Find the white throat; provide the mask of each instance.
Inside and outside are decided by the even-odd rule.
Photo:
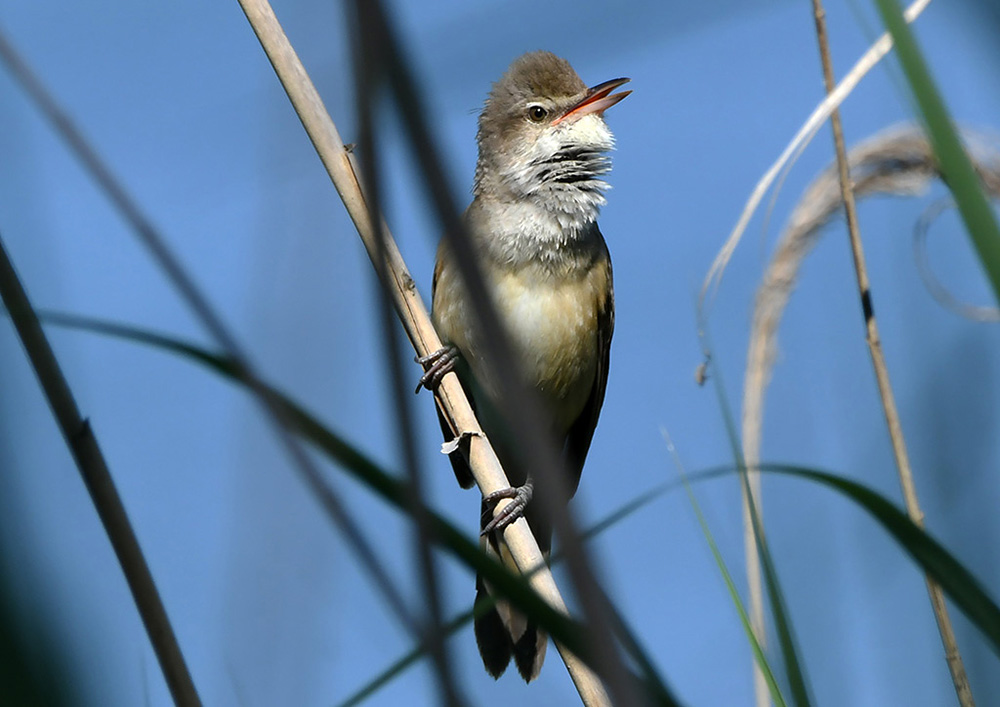
[[[490,212],[489,220],[492,236],[516,240],[521,247],[532,245],[542,248],[560,245],[585,236],[597,219],[600,209],[606,202],[604,192],[611,187],[601,177],[611,170],[611,160],[606,153],[614,147],[614,139],[602,117],[590,113],[573,122],[561,123],[544,131],[533,141],[520,141],[504,154],[485,159],[481,154],[477,172],[475,194],[485,211]]]

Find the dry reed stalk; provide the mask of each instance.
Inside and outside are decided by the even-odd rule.
[[[743,436],[746,464],[751,468],[760,463],[759,455],[765,394],[776,354],[778,328],[804,259],[817,242],[822,228],[843,205],[837,165],[832,165],[808,187],[794,210],[784,233],[780,238],[756,296],[744,382],[743,417]],[[878,194],[911,196],[926,192],[932,179],[940,176],[931,145],[919,126],[894,127],[857,146],[848,153],[846,160],[855,199]],[[992,150],[986,141],[966,132],[965,138],[986,191],[995,198],[1000,198],[1000,151]],[[906,494],[908,511],[911,498]]]
[[[884,33],[855,64],[841,82],[815,109],[777,159],[758,182],[745,205],[736,225],[710,266],[699,295],[699,320],[707,319],[710,306],[727,265],[743,235],[748,224],[767,192],[784,169],[795,161],[834,110],[842,103],[864,77],[892,48],[893,42],[888,33]],[[766,639],[763,592],[760,560],[754,534],[750,504],[753,503],[757,514],[762,517],[760,505],[761,489],[759,474],[753,470],[750,458],[759,459],[759,446],[749,446],[744,432],[744,461],[748,467],[748,488],[741,487],[744,541],[749,597],[751,625],[761,646],[766,647]],[[931,0],[915,0],[903,14],[907,22],[913,22],[929,4]],[[764,679],[756,665],[754,671],[755,695],[759,701],[764,693]]]
[[[384,240],[380,245],[356,174],[337,130],[308,75],[283,31],[267,0],[238,0],[342,200],[376,269],[381,275],[406,332],[418,355],[423,356],[438,350],[441,344],[416,286],[388,229],[383,226]],[[510,486],[493,449],[475,417],[456,375],[448,374],[435,394],[438,404],[463,443],[460,448],[468,457],[470,467],[482,493],[487,494]],[[556,610],[568,614],[566,606],[526,522],[522,517],[504,531],[504,540],[516,564],[538,594]],[[585,705],[610,705],[607,694],[597,676],[574,655],[557,643],[558,650]]]
[[[832,165],[809,186],[796,206],[769,262],[755,301],[745,375],[743,407],[743,441],[748,466],[758,465],[765,393],[776,354],[778,329],[803,261],[818,241],[822,228],[843,205],[836,166]],[[855,199],[878,195],[914,196],[926,192],[932,180],[940,176],[931,146],[920,128],[912,125],[892,127],[857,146],[848,152],[847,159]],[[1000,198],[1000,151],[992,151],[987,142],[965,132],[966,144],[970,147],[985,188],[992,197]]]
[[[302,477],[331,520],[335,523],[385,599],[405,627],[413,631],[415,623],[408,609],[369,543],[347,509],[319,472],[314,462],[306,455],[300,440],[294,436],[284,408],[276,402],[227,327],[169,247],[162,235],[114,175],[95,149],[17,53],[7,39],[0,32],[0,58],[7,64],[15,78],[129,225],[134,233],[147,249],[189,306],[241,373],[241,377],[264,410],[269,421]],[[149,631],[151,641],[155,644],[163,632]]]
[[[11,318],[78,469],[118,560],[174,702],[183,707],[200,707],[201,702],[151,573],[89,421],[82,417],[73,395],[44,333],[34,310],[0,239],[0,298]]]
[[[919,526],[923,527],[923,514],[920,506],[900,420],[879,333],[861,239],[854,194],[852,188],[839,109],[831,114],[831,125],[834,139],[839,186],[844,208],[866,330],[866,337],[896,461],[899,478],[909,517]],[[925,580],[957,696],[962,707],[974,707],[975,703],[958,646],[941,587],[929,574],[925,574]],[[825,14],[821,0],[812,0],[825,83],[828,93],[835,89],[835,81],[826,29]]]
[[[855,64],[836,87],[815,109],[780,155],[755,186],[732,232],[712,263],[703,283],[699,297],[699,308],[706,309],[719,284],[730,259],[741,239],[749,222],[763,198],[785,165],[793,161],[809,143],[834,110],[839,107],[867,73],[892,49],[893,43],[889,33],[884,33]],[[904,16],[907,22],[913,22],[929,4],[931,0],[915,0],[905,11]]]

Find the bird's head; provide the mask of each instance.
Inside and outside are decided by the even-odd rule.
[[[614,79],[588,88],[567,61],[545,51],[535,51],[519,57],[493,86],[479,119],[479,158],[474,191],[476,195],[500,199],[533,200],[551,210],[572,211],[587,209],[595,210],[604,202],[603,193],[608,185],[598,178],[610,170],[610,160],[605,153],[613,147],[614,139],[603,118],[603,112],[629,95],[630,91],[612,93],[630,79]]]

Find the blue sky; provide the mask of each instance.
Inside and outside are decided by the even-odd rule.
[[[630,75],[634,94],[607,114],[618,141],[609,202],[600,221],[614,259],[617,321],[606,404],[574,507],[586,525],[675,474],[660,432],[666,428],[690,471],[732,461],[713,393],[693,383],[699,355],[694,306],[700,282],[755,183],[824,93],[809,3],[464,3],[391,3],[455,184],[466,194],[475,164],[475,118],[491,82],[523,51],[546,48],[569,59],[587,84]],[[236,2],[152,4],[109,1],[8,3],[0,9],[0,25],[159,228],[268,377],[386,466],[399,468],[371,268],[332,188]],[[176,357],[87,334],[52,330],[55,350],[109,461],[203,698],[211,705],[329,705],[346,696],[412,646],[292,468],[249,396]],[[922,286],[913,258],[912,227],[931,198],[866,201],[860,215],[879,322],[928,526],[990,588],[1000,587],[996,411],[1000,402],[1000,331],[944,311]],[[81,703],[169,705],[169,697],[116,561],[12,329],[0,326],[0,536],[21,607],[44,614],[77,671]],[[764,501],[769,532],[817,704],[944,705],[953,695],[920,574],[872,522],[839,497],[800,482],[768,479]],[[36,305],[136,324],[211,343],[170,284],[5,70],[0,72],[0,232]],[[901,498],[867,351],[844,227],[835,221],[807,261],[786,317],[765,423],[764,458],[836,471]],[[593,543],[594,558],[609,592],[685,705],[750,704],[750,650],[687,500],[673,492],[605,533]],[[996,14],[972,1],[933,4],[917,23],[917,34],[957,121],[996,133],[1000,104]],[[727,392],[738,405],[753,296],[771,245],[806,183],[833,158],[826,128],[787,179],[767,231],[754,220],[718,294],[710,325]],[[274,7],[347,141],[355,137],[347,29],[339,4],[299,0]],[[395,118],[382,121],[387,218],[422,292],[428,298],[438,226],[424,200]],[[527,687],[511,674],[495,683],[481,669],[470,628],[449,643],[473,704],[564,704],[574,689],[553,651],[539,681]],[[420,605],[408,524],[333,467],[323,465],[414,605]],[[849,144],[913,116],[896,67],[877,68],[848,100],[842,114]],[[426,394],[414,401],[432,503],[473,534],[480,506],[474,492],[460,490],[441,454],[433,404]],[[955,215],[946,215],[934,229],[929,256],[941,280],[966,299],[987,304],[991,297]],[[867,2],[827,6],[835,66],[842,75],[871,42],[879,20]],[[734,575],[742,563],[737,481],[729,478],[695,488]],[[1000,693],[994,655],[956,611],[954,619],[974,690],[983,705]],[[436,703],[432,673],[421,664],[372,699],[375,705]],[[468,609],[475,589],[466,570],[443,559],[447,615]]]

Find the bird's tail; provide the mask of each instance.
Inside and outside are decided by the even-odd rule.
[[[505,600],[497,600],[493,607],[474,620],[474,627],[477,644],[487,672],[496,679],[504,673],[512,656],[519,673],[526,682],[530,682],[539,675],[544,659],[548,641],[548,635],[521,613],[517,611]],[[494,534],[482,537],[483,549],[500,559],[507,567],[516,568],[505,545],[498,542]],[[488,601],[491,595],[488,583],[478,575],[476,585],[477,589],[476,606]],[[488,509],[484,506],[483,510],[485,514]]]

